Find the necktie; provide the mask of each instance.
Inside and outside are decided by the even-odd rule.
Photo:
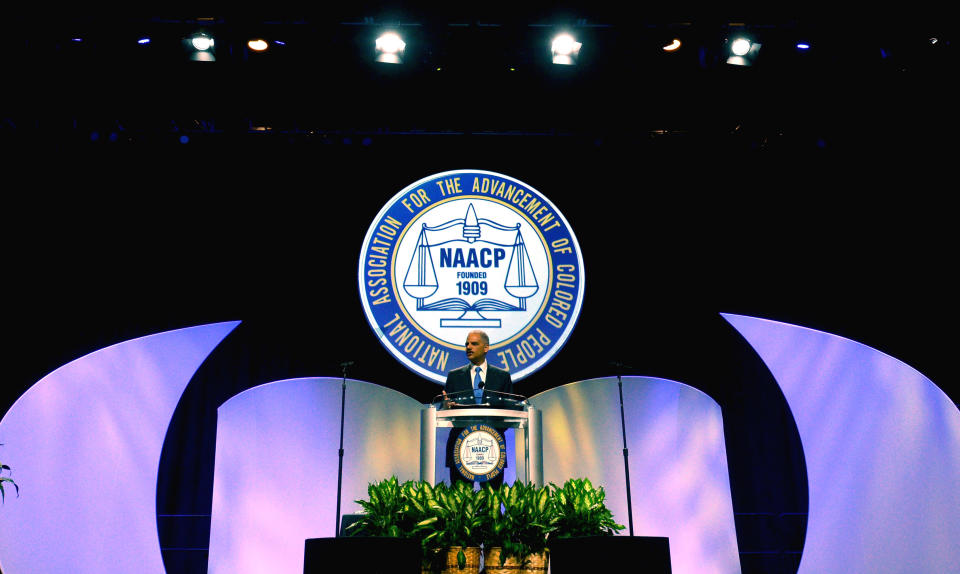
[[[483,391],[483,382],[481,376],[481,367],[477,366],[475,369],[474,388],[475,401],[478,405],[481,403]]]

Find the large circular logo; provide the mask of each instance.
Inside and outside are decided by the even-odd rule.
[[[489,362],[510,371],[515,382],[543,367],[565,343],[575,325],[584,295],[584,273],[582,257],[574,232],[558,209],[535,189],[513,178],[489,171],[459,170],[431,175],[404,188],[384,206],[368,230],[361,253],[358,280],[365,313],[380,341],[399,361],[418,374],[443,384],[449,371],[460,365],[467,333],[478,328],[490,337]]]
[[[485,482],[494,478],[502,472],[506,463],[506,453],[505,440],[502,434],[494,428],[487,425],[473,425],[463,429],[457,437],[454,447],[454,464],[458,472],[469,481]]]

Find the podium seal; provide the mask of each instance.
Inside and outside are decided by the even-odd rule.
[[[458,359],[469,331],[482,328],[490,338],[488,361],[509,371],[516,382],[547,364],[564,345],[577,322],[584,295],[583,259],[575,235],[563,215],[547,198],[528,185],[503,174],[472,169],[438,173],[409,185],[391,198],[370,225],[361,251],[358,276],[359,290],[366,317],[382,345],[407,368],[442,385],[449,370],[457,365],[450,362],[451,354]]]
[[[472,425],[463,429],[458,436],[454,445],[454,463],[457,470],[465,479],[472,481],[485,482],[494,478],[504,471],[506,460],[506,449],[504,437],[499,431],[487,425]]]

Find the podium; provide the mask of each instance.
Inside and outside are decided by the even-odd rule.
[[[481,405],[458,406],[454,408],[439,408],[436,403],[425,406],[421,411],[420,450],[420,479],[436,485],[437,470],[436,466],[437,428],[463,428],[473,425],[482,424],[497,428],[515,428],[515,445],[514,449],[516,480],[525,483],[532,483],[537,486],[543,486],[542,440],[542,421],[540,411],[525,401],[518,402],[515,408],[499,408],[499,406]]]

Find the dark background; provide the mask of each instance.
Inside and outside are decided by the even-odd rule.
[[[932,379],[957,403],[960,393],[950,362],[957,316],[955,208],[955,115],[947,85],[957,68],[955,49],[936,14],[852,19],[840,14],[644,14],[579,7],[429,11],[359,3],[327,14],[276,18],[73,17],[13,18],[0,109],[8,350],[2,393],[3,412],[33,383],[66,362],[110,344],[159,331],[223,320],[244,321],[199,370],[180,403],[165,444],[158,493],[158,523],[168,571],[206,571],[216,407],[242,389],[285,377],[341,375],[340,362],[355,361],[349,377],[385,385],[427,402],[439,387],[407,370],[379,345],[363,314],[355,279],[364,233],[381,207],[403,187],[427,175],[455,168],[503,172],[539,190],[560,209],[577,235],[584,258],[586,294],[578,326],[555,360],[517,385],[527,396],[567,382],[622,373],[663,377],[701,388],[722,406],[743,571],[796,572],[806,519],[806,477],[796,427],[767,368],[719,314],[738,313],[789,322],[852,338],[901,359]],[[368,47],[385,24],[394,24],[409,42],[404,66],[375,66]],[[549,65],[549,37],[562,26],[574,30],[585,45],[577,67]],[[725,39],[740,30],[762,38],[760,58],[748,69],[725,65]],[[190,62],[181,39],[199,27],[217,36],[217,62]],[[248,53],[243,44],[252,34],[287,42],[262,55]],[[658,50],[675,35],[685,42],[677,55]],[[792,49],[801,38],[814,46],[807,54]],[[145,48],[134,41],[148,32],[154,40]]]

